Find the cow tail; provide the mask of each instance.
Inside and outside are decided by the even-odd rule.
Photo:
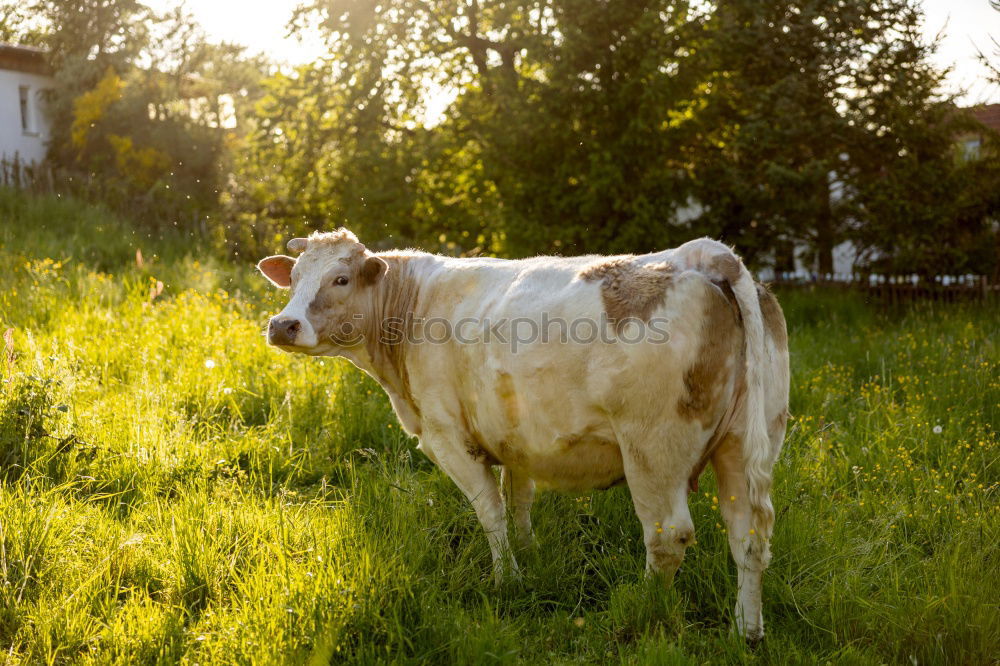
[[[746,420],[742,450],[753,526],[761,536],[766,538],[773,523],[774,513],[769,494],[771,489],[773,460],[772,449],[766,421],[764,375],[767,365],[763,317],[755,281],[741,260],[734,255],[739,271],[738,277],[731,285],[742,317],[745,341],[745,410]]]

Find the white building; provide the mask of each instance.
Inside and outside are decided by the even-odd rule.
[[[28,164],[41,161],[45,156],[50,130],[50,123],[45,112],[45,92],[55,85],[45,59],[45,51],[40,48],[0,43],[0,160],[13,161],[16,155],[19,162]]]

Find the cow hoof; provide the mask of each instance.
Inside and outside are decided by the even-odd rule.
[[[752,627],[747,627],[739,626],[743,623],[737,623],[733,625],[732,633],[738,635],[743,638],[748,647],[755,648],[761,643],[764,637],[764,630],[762,626]]]
[[[515,562],[505,566],[495,566],[493,570],[493,579],[495,587],[499,588],[504,585],[511,584],[516,584],[521,582],[523,578],[520,569]]]
[[[526,536],[517,538],[517,545],[520,550],[527,551],[533,550],[537,547],[538,541],[533,533]]]

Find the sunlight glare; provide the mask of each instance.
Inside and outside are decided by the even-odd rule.
[[[167,12],[181,5],[192,14],[210,39],[244,45],[253,53],[262,53],[276,61],[289,64],[300,64],[310,62],[325,54],[326,48],[318,33],[305,34],[302,39],[288,35],[288,23],[296,6],[302,3],[298,0],[193,0],[186,2],[179,0],[145,0],[144,4],[160,13]]]

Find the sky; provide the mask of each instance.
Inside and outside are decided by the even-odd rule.
[[[949,90],[963,93],[959,102],[968,104],[1000,102],[1000,86],[992,85],[985,81],[985,68],[976,60],[977,48],[989,55],[1000,66],[1000,47],[991,41],[991,34],[1000,42],[1000,13],[989,6],[989,0],[922,0],[926,16],[925,35],[932,37],[943,30],[944,38],[935,59],[937,66],[954,68],[947,80]],[[234,42],[248,46],[251,51],[265,53],[276,61],[294,64],[308,62],[323,54],[323,45],[316,36],[304,42],[287,36],[287,23],[293,8],[303,0],[187,0],[186,6],[212,39]],[[160,12],[180,4],[178,0],[145,0],[145,4]]]

